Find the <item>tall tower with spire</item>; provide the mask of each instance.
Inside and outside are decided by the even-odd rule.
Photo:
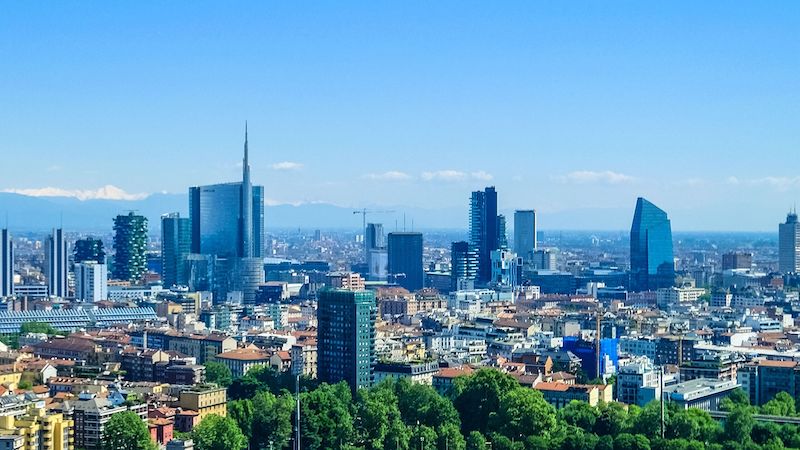
[[[243,246],[241,253],[242,257],[248,258],[253,256],[253,233],[252,188],[250,176],[250,171],[248,149],[248,144],[247,121],[245,127],[244,155],[243,162],[243,171],[241,207],[242,216],[241,221],[242,237],[241,241]]]

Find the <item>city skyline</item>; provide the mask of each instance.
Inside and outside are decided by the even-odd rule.
[[[16,107],[0,114],[0,148],[13,171],[6,173],[0,190],[39,195],[48,193],[85,198],[135,199],[159,192],[183,193],[185,186],[209,184],[242,173],[236,133],[245,119],[250,119],[252,179],[266,186],[267,204],[405,205],[431,209],[463,207],[463,193],[491,184],[506,195],[502,210],[537,208],[545,229],[547,215],[591,209],[618,217],[618,229],[625,229],[628,205],[639,196],[649,197],[671,213],[677,230],[770,230],[797,198],[800,180],[789,165],[763,163],[765,151],[772,161],[791,160],[798,143],[791,118],[798,112],[792,93],[798,73],[797,44],[791,38],[800,9],[791,3],[755,9],[743,4],[691,4],[677,2],[666,5],[607,5],[578,12],[545,3],[511,4],[499,8],[459,7],[455,19],[449,4],[341,9],[326,4],[304,14],[284,5],[250,5],[250,10],[208,7],[189,10],[173,5],[145,6],[131,12],[121,5],[95,5],[96,17],[66,5],[9,7],[0,22],[0,51],[21,69],[0,74],[0,95]],[[209,17],[238,27],[216,29]]]

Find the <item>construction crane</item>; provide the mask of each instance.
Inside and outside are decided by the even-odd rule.
[[[364,208],[359,210],[353,211],[353,214],[362,214],[362,231],[364,234],[363,238],[364,240],[364,253],[365,263],[368,263],[368,243],[366,239],[366,216],[369,214],[375,214],[394,213],[394,210],[372,210]]]

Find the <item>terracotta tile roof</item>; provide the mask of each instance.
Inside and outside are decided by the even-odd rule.
[[[555,391],[564,392],[568,390],[572,386],[564,383],[552,382],[542,382],[533,387],[534,389],[546,391]]]
[[[260,349],[252,349],[249,348],[245,349],[239,349],[233,350],[219,354],[215,357],[218,359],[223,359],[247,361],[255,361],[268,360],[269,356],[266,352]]]
[[[464,366],[457,368],[441,368],[435,376],[441,378],[455,378],[461,376],[471,375],[475,371],[469,366]]]

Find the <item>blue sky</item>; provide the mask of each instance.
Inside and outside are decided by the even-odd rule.
[[[598,2],[200,2],[5,2],[0,9],[0,190],[120,198],[156,192],[185,192],[187,186],[238,178],[244,119],[249,120],[253,181],[263,184],[272,203],[327,202],[348,206],[407,205],[435,208],[468,205],[469,190],[496,184],[502,208],[537,208],[542,216],[576,210],[578,220],[592,220],[585,210],[620,211],[620,228],[628,227],[637,196],[644,195],[671,214],[675,229],[773,230],[800,194],[800,2]]]

